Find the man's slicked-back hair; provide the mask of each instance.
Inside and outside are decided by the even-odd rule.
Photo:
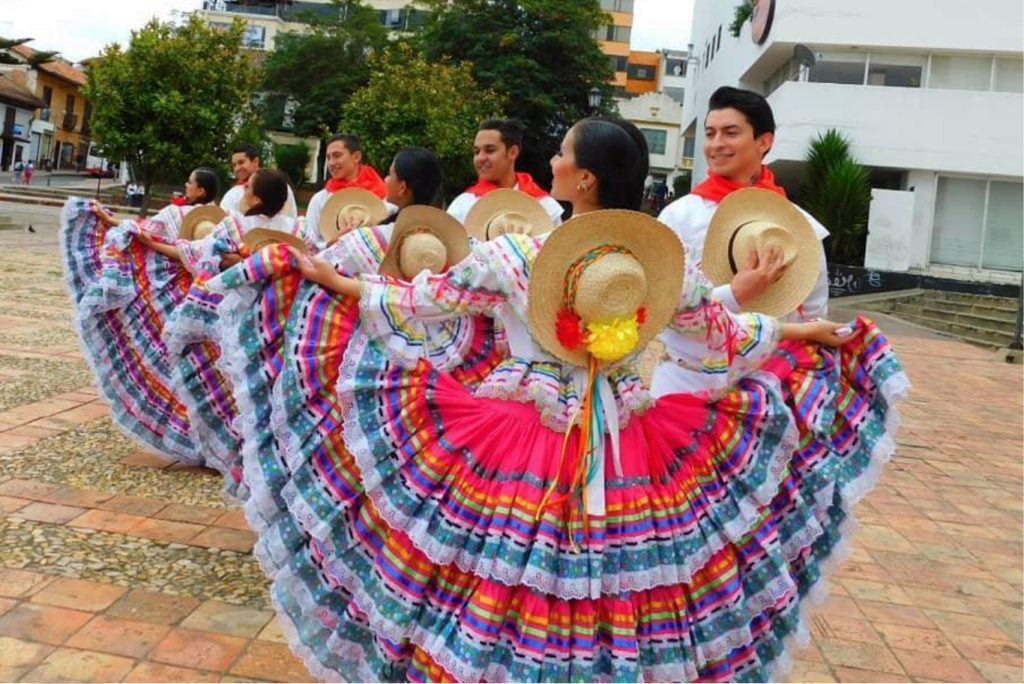
[[[523,140],[524,130],[522,124],[516,120],[510,119],[493,118],[482,121],[477,131],[492,130],[499,132],[503,144],[508,148],[515,146],[519,147],[521,153],[523,149]]]
[[[708,107],[709,111],[731,108],[741,112],[753,128],[754,136],[756,138],[766,133],[775,133],[776,126],[772,110],[765,97],[758,93],[752,91],[726,86],[722,86],[713,92],[709,99]]]
[[[232,155],[239,153],[244,153],[249,160],[261,159],[261,155],[258,149],[254,145],[247,143],[243,143],[234,147],[232,151]]]
[[[361,145],[359,138],[355,135],[349,134],[335,134],[327,140],[327,143],[325,147],[335,142],[342,142],[350,153],[362,152]]]

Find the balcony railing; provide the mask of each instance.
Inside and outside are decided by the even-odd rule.
[[[282,17],[282,3],[258,4],[245,4],[230,2],[223,0],[204,0],[203,5],[203,9],[207,11],[216,11],[230,13]]]
[[[65,115],[61,123],[61,128],[66,131],[70,132],[74,131],[78,123],[78,115],[76,114],[70,113]]]

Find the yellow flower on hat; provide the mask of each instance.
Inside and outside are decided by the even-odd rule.
[[[602,321],[588,323],[586,327],[588,332],[587,341],[587,350],[593,357],[602,361],[617,361],[635,350],[639,342],[639,322],[636,314]]]

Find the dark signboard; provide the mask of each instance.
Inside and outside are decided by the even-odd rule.
[[[881,271],[837,264],[829,264],[829,293],[832,298],[890,292],[919,288],[923,289],[1006,297],[1020,297],[1020,285],[969,281],[916,274]]]

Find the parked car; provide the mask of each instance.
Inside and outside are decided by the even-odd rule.
[[[115,171],[113,167],[101,167],[96,166],[85,169],[88,176],[100,178],[115,178]]]

